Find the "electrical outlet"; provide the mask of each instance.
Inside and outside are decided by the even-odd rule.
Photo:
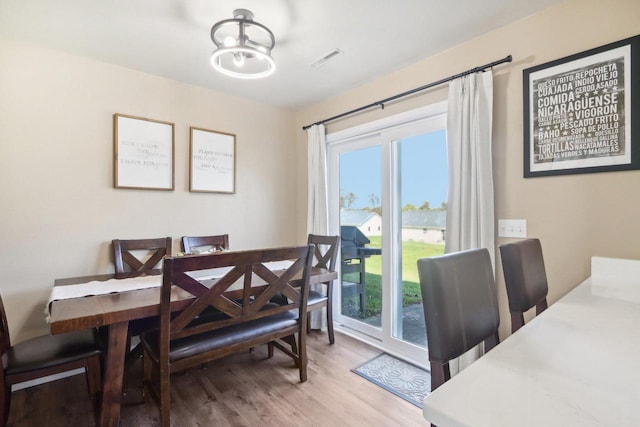
[[[498,237],[505,237],[526,238],[527,234],[526,219],[506,219],[502,220],[498,219]]]

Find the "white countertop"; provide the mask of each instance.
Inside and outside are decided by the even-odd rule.
[[[593,258],[592,277],[586,280],[518,331],[427,397],[424,403],[424,417],[439,427],[472,426],[640,426],[640,275],[633,274],[640,265],[638,261],[628,261],[629,275],[621,271],[626,265],[606,258]],[[608,276],[608,270],[617,272]]]

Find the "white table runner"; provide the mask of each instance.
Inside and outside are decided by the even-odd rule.
[[[72,285],[54,286],[51,293],[45,309],[47,316],[50,310],[50,303],[55,300],[78,298],[89,296],[102,295],[158,287],[162,285],[162,275],[153,275],[122,279],[112,279],[104,281],[94,281]],[[199,281],[218,279],[222,277],[234,268],[232,266],[212,269],[195,271],[187,274]],[[277,271],[286,269],[293,264],[291,261],[279,261],[275,262],[265,263],[266,267],[273,271]]]

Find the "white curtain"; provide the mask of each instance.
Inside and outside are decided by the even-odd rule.
[[[447,132],[449,179],[449,190],[447,208],[447,224],[445,249],[447,253],[474,248],[488,248],[494,267],[494,209],[492,151],[492,127],[493,89],[492,72],[488,71],[483,73],[474,73],[452,81],[449,86],[449,93],[447,119]],[[481,355],[481,348],[475,348],[449,364],[452,375],[465,367]]]
[[[307,130],[308,140],[308,192],[307,215],[307,233],[326,235],[328,234],[327,181],[326,164],[326,146],[325,129],[324,125],[314,125]],[[311,313],[311,327],[314,329],[326,329],[326,315],[323,310],[316,310]]]

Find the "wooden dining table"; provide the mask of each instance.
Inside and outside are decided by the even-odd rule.
[[[98,327],[108,327],[108,337],[100,416],[99,414],[100,426],[119,426],[127,336],[130,321],[156,316],[160,315],[160,286],[100,295],[96,295],[50,301],[48,306],[50,329],[51,334],[58,334]],[[116,278],[114,274],[97,275],[67,278],[55,280],[54,287],[59,286],[74,285],[96,281],[105,281]],[[337,272],[313,267],[310,277],[310,285],[331,281],[337,278]],[[184,294],[176,293],[172,296],[172,309],[177,310],[184,308],[192,297]],[[157,280],[161,281],[161,275]]]

